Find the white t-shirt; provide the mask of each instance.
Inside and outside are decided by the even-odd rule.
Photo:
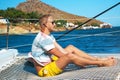
[[[54,45],[55,38],[51,35],[47,35],[41,32],[39,32],[35,38],[32,45],[32,56],[37,60],[40,62],[50,62],[51,61],[51,57],[52,55],[46,52],[56,47]]]

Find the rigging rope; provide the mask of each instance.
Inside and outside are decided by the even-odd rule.
[[[69,33],[83,25],[89,22],[99,16],[103,14],[113,8],[120,4],[120,2],[118,2],[118,3],[105,10],[92,18],[86,21],[80,25],[76,27],[69,31],[68,31],[60,36],[55,40],[57,40]]]
[[[95,34],[87,35],[79,36],[71,38],[61,39],[56,41],[63,41],[67,40],[80,38],[93,36],[97,36],[107,34],[118,32],[120,32],[120,29],[119,31],[115,31],[102,33]],[[110,36],[111,36],[111,35],[110,34]]]

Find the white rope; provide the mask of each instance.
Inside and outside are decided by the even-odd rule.
[[[110,36],[112,35],[109,35],[111,33],[120,32],[120,29],[119,31],[115,31],[102,33],[95,34],[87,35],[79,36],[71,38],[61,39],[56,41],[62,41],[74,39],[86,37],[93,36],[100,36],[98,35],[109,34],[107,35]],[[106,35],[104,35],[104,36],[105,36]]]
[[[71,38],[61,39],[56,41],[62,41],[74,39],[86,37],[92,36],[90,35],[82,35],[84,36],[80,36]]]
[[[9,49],[12,48],[17,48],[22,47],[31,46],[33,44],[23,44],[25,45],[20,45],[16,46],[8,47]],[[0,48],[0,49],[4,49],[5,48]]]
[[[70,37],[68,36],[72,37],[81,36],[85,34],[68,34],[64,36],[67,36]],[[53,34],[54,36],[58,36],[58,37],[63,34]]]

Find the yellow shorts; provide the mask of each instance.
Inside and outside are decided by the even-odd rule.
[[[45,77],[54,76],[61,73],[62,71],[63,70],[59,69],[55,62],[55,61],[52,62],[43,67],[38,73],[39,76],[41,77]]]

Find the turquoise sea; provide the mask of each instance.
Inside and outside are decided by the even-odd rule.
[[[88,53],[98,53],[102,54],[107,53],[111,53],[109,54],[115,53],[120,54],[120,28],[119,26],[117,27],[102,29],[85,30],[75,30],[64,36],[57,40],[59,44],[63,47],[67,47],[66,46],[71,44],[72,45],[73,45],[82,50]],[[18,35],[9,35],[9,40],[8,44],[9,48],[13,48],[18,49],[19,53],[24,54],[25,54],[31,51],[31,46],[32,42],[36,35],[37,34],[28,33],[30,34]],[[6,36],[4,35],[0,35],[0,49],[6,48]],[[64,32],[55,32],[51,33],[56,37],[54,38],[58,38],[61,35],[65,33],[67,31],[62,31]]]

